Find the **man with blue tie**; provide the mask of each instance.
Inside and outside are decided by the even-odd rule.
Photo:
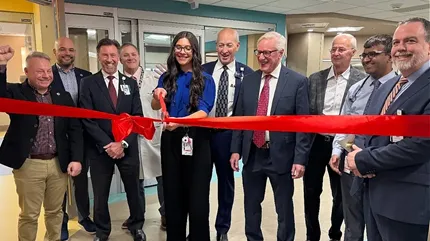
[[[364,148],[362,149],[354,145],[353,151],[348,154],[347,159],[349,168],[356,176],[367,177],[366,187],[364,193],[364,204],[366,215],[367,236],[369,241],[403,241],[407,240],[422,241],[427,241],[430,217],[430,157],[429,153],[430,145],[430,138],[424,138],[401,136],[365,136]],[[391,53],[394,62],[402,76],[379,87],[376,97],[371,100],[368,115],[430,115],[430,22],[422,18],[413,18],[399,23],[393,37],[393,45]]]
[[[267,179],[269,179],[273,190],[278,223],[277,241],[293,241],[295,236],[295,226],[293,204],[294,179],[301,178],[304,174],[311,143],[310,134],[289,132],[255,131],[247,130],[245,131],[234,131],[231,146],[231,165],[235,172],[239,170],[238,162],[241,157],[244,165],[242,173],[245,208],[245,233],[248,241],[259,241],[264,240],[261,228],[262,211],[261,204],[264,199]],[[282,65],[281,61],[284,55],[286,43],[285,37],[275,32],[268,32],[259,38],[255,52],[261,69],[245,77],[241,86],[236,107],[233,116],[302,115],[309,115],[308,79],[304,76]]]
[[[364,69],[368,76],[360,81],[352,85],[347,94],[342,108],[341,115],[362,115],[369,106],[371,100],[380,86],[397,75],[393,70],[391,57],[392,37],[384,34],[373,36],[365,41],[363,53],[359,55]],[[365,223],[363,209],[363,193],[362,188],[353,195],[349,194],[355,176],[349,170],[345,162],[345,151],[342,147],[339,142],[344,139],[353,138],[345,134],[338,134],[334,137],[332,155],[330,162],[330,166],[334,171],[340,175],[342,198],[342,204],[345,223],[345,230],[344,241],[363,241],[364,235]],[[365,145],[362,136],[356,134],[354,142],[357,146],[362,147]]]
[[[251,68],[235,60],[235,54],[240,46],[238,31],[229,28],[225,28],[218,33],[216,45],[219,60],[203,64],[204,71],[212,75],[214,79],[216,87],[216,93],[215,106],[209,114],[212,117],[222,117],[231,116],[235,107],[243,77],[253,72]],[[232,134],[232,130],[220,129],[212,129],[211,144],[211,157],[216,169],[218,180],[218,210],[215,225],[217,232],[217,241],[228,241],[227,234],[231,224],[231,216],[234,197],[234,173],[230,166],[229,162],[231,154],[230,149]]]

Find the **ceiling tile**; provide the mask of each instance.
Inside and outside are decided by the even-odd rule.
[[[400,5],[400,9],[405,8],[422,5],[427,4],[425,3],[429,4],[429,1],[425,2],[426,1],[416,0],[407,0],[409,1],[401,0],[393,0],[381,3],[371,4],[372,8],[374,8],[384,10],[393,10],[392,4],[398,4]]]
[[[344,10],[338,11],[338,13],[343,14],[345,14],[357,16],[362,16],[366,14],[370,14],[378,12],[380,12],[380,10],[372,8],[360,7],[355,7],[357,8],[352,8]]]
[[[306,7],[301,9],[301,10],[318,13],[325,12],[338,12],[342,10],[353,8],[357,7],[353,5],[336,2],[327,2],[322,4]]]
[[[250,8],[250,10],[261,11],[265,12],[278,13],[284,13],[292,9],[283,8],[279,7],[268,6],[266,5],[264,6],[257,6],[253,8]]]
[[[390,0],[358,0],[360,1],[354,0],[338,0],[337,2],[345,3],[354,5],[359,6],[365,6],[369,8],[369,6],[372,6],[373,9],[373,5],[376,4],[386,2],[392,1]]]
[[[267,6],[278,7],[286,8],[291,9],[298,9],[310,6],[317,5],[324,3],[320,0],[277,0],[279,1],[274,1],[270,3],[267,4]]]
[[[404,20],[408,18],[407,16],[396,16],[398,17],[386,18],[386,20],[391,21],[399,22]]]
[[[404,15],[402,14],[390,11],[381,11],[381,12],[369,14],[363,15],[365,17],[381,19],[387,19],[397,17],[401,17]]]
[[[244,9],[248,9],[254,7],[255,7],[259,4],[251,3],[245,3],[232,1],[226,0],[222,0],[224,1],[220,1],[210,5],[213,5],[222,7],[235,8]]]

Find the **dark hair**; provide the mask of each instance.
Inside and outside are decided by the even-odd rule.
[[[138,49],[134,44],[130,43],[124,43],[124,45],[123,43],[119,49],[120,53],[121,52],[123,48],[130,46],[133,47],[136,51],[140,51]]]
[[[403,25],[409,23],[413,23],[418,22],[422,24],[425,31],[425,38],[427,42],[430,42],[430,21],[424,18],[414,17],[407,20],[399,22],[398,26]]]
[[[175,52],[175,47],[177,43],[180,39],[185,38],[190,42],[192,50],[192,77],[189,88],[190,89],[188,111],[190,113],[197,111],[198,103],[199,99],[202,95],[204,87],[204,81],[202,63],[201,54],[199,48],[199,44],[197,39],[193,33],[186,31],[182,31],[176,35],[172,42],[169,56],[167,60],[167,70],[164,76],[163,82],[163,86],[166,90],[168,94],[166,99],[170,105],[171,99],[177,89],[177,85],[176,81],[180,73],[181,68],[179,64],[176,59]]]
[[[99,53],[101,47],[104,46],[112,46],[112,45],[116,47],[119,51],[120,47],[120,44],[118,43],[119,42],[113,39],[105,38],[103,39],[101,39],[98,43],[96,49],[97,49],[97,53]]]
[[[384,52],[387,53],[391,53],[392,45],[392,36],[384,34],[379,34],[381,35],[376,35],[372,36],[366,40],[363,47],[366,48],[370,48],[379,45],[383,45],[384,47]]]

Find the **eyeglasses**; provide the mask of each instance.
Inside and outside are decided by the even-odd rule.
[[[340,47],[341,48],[332,48],[328,51],[332,54],[337,52],[336,51],[340,53],[341,54],[351,49],[348,49]]]
[[[359,56],[361,60],[365,59],[367,57],[370,59],[372,59],[377,56],[383,53],[386,53],[383,51],[370,51],[372,52],[364,53],[360,54]]]
[[[279,50],[264,51],[260,51],[256,49],[255,48],[254,53],[257,57],[261,55],[262,53],[263,55],[263,56],[267,58],[271,56],[272,53],[277,51]]]
[[[192,51],[192,47],[188,45],[186,46],[175,45],[174,50],[174,51],[180,53],[178,52],[182,52],[183,49],[185,51],[183,52],[190,53]]]

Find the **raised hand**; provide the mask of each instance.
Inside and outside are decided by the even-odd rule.
[[[0,65],[4,65],[12,58],[14,54],[14,50],[8,45],[4,45],[6,46],[0,46]]]

